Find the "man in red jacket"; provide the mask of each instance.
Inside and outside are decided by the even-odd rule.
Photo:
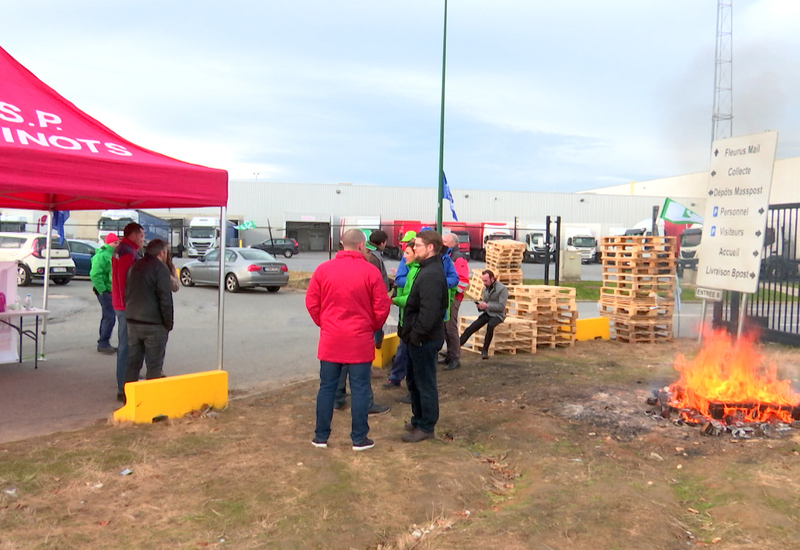
[[[118,335],[117,364],[117,370],[116,374],[118,387],[117,398],[120,402],[125,402],[124,381],[128,355],[128,345],[127,322],[125,312],[125,298],[126,284],[128,271],[134,261],[141,258],[140,250],[144,241],[144,228],[137,223],[133,222],[126,225],[123,231],[123,238],[112,255],[112,304],[117,317]]]
[[[388,316],[391,302],[380,274],[365,258],[366,237],[359,229],[350,229],[342,237],[343,250],[337,253],[335,258],[318,266],[311,278],[306,296],[306,307],[315,324],[320,327],[318,354],[320,362],[320,385],[317,398],[315,436],[311,443],[317,448],[326,448],[331,429],[335,395],[342,368],[347,366],[350,378],[352,427],[350,433],[354,452],[374,448],[374,442],[369,438],[368,411],[370,403],[371,365],[374,358],[374,346],[373,333],[383,326]]]
[[[455,294],[450,305],[450,316],[445,325],[447,350],[445,357],[438,362],[445,365],[444,370],[453,370],[461,367],[460,361],[461,351],[459,329],[459,313],[464,294],[469,285],[469,268],[466,260],[459,250],[459,242],[458,235],[450,232],[442,236],[443,244],[448,250],[448,254],[453,262],[459,281],[455,290]]]

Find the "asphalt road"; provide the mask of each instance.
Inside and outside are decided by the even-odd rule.
[[[116,408],[115,357],[96,353],[96,344],[100,310],[88,279],[75,279],[67,286],[51,286],[49,307],[52,312],[46,335],[46,358],[34,371],[31,342],[24,342],[25,362],[0,365],[0,442],[84,427],[95,421],[105,421]],[[316,353],[318,334],[304,307],[304,292],[285,289],[273,294],[259,288],[225,295],[224,364],[232,393],[252,393],[318,376]],[[213,287],[181,288],[175,296],[176,327],[170,336],[165,364],[165,373],[175,375],[216,369],[217,288]],[[675,319],[676,332],[682,337],[694,337],[699,319],[699,304],[690,304]],[[286,261],[291,270],[312,271],[328,254],[302,254]],[[31,294],[35,305],[41,305],[43,288],[40,282],[19,291]],[[583,301],[579,306],[580,317],[597,317],[597,303]],[[477,315],[473,302],[464,302],[462,315]],[[534,273],[525,277],[535,278],[540,265],[526,264],[524,269]],[[583,266],[587,270],[597,268],[599,277],[599,266]],[[391,323],[397,314],[393,307]]]

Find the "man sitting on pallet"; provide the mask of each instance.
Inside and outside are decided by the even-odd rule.
[[[481,354],[483,360],[488,359],[488,353],[493,336],[494,328],[505,320],[506,312],[506,303],[508,299],[508,291],[505,285],[496,280],[494,273],[487,269],[482,272],[481,278],[484,285],[481,302],[476,302],[477,309],[482,312],[479,316],[464,332],[459,339],[462,346],[467,342],[472,335],[485,325],[488,325]]]

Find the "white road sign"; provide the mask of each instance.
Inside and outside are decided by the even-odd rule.
[[[757,291],[763,244],[778,134],[774,131],[715,141],[712,147],[711,165],[708,181],[708,193],[699,256],[697,286],[752,293]]]

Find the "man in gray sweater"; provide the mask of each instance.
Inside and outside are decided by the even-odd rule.
[[[472,335],[485,325],[487,325],[487,331],[481,354],[482,359],[488,359],[488,352],[493,336],[494,328],[505,320],[506,312],[506,303],[508,299],[508,291],[505,285],[496,280],[494,273],[488,269],[483,271],[481,277],[484,287],[481,301],[476,303],[477,309],[482,312],[479,316],[464,332],[459,339],[462,346],[467,342]]]

